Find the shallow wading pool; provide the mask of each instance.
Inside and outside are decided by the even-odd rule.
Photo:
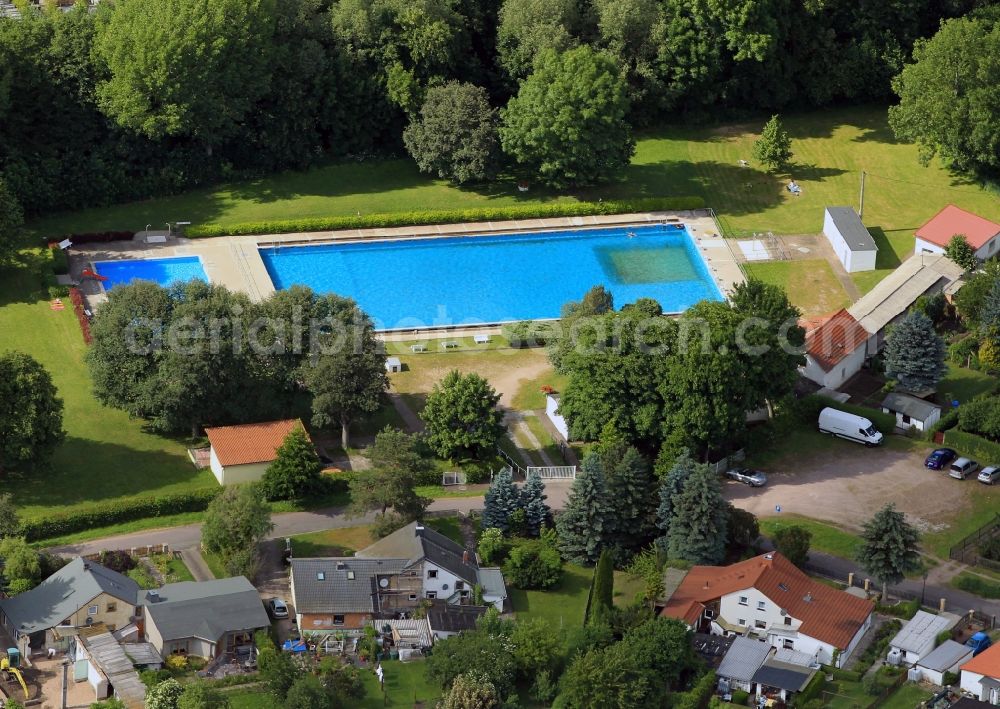
[[[166,287],[174,283],[197,279],[207,282],[208,280],[200,258],[196,256],[167,258],[104,261],[94,262],[94,269],[97,274],[106,278],[103,286],[109,290],[115,286],[129,283],[135,280],[149,280]]]

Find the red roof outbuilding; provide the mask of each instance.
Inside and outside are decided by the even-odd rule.
[[[1000,233],[1000,224],[991,221],[950,204],[945,207],[915,232],[916,237],[941,247],[946,247],[951,238],[957,234],[963,234],[972,248],[976,250],[981,248]]]
[[[276,452],[290,432],[298,428],[305,430],[302,422],[298,419],[276,421],[209,428],[205,429],[213,451],[222,466],[240,465],[256,463],[270,462],[276,459]]]

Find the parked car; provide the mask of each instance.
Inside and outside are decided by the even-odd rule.
[[[977,462],[965,457],[961,457],[954,461],[950,467],[949,476],[956,479],[964,479],[978,470],[979,466]]]
[[[767,476],[762,472],[747,468],[739,468],[730,470],[725,473],[727,477],[752,487],[760,487],[765,485],[767,481]]]
[[[991,485],[1000,480],[1000,466],[987,466],[981,470],[977,478],[979,482]]]
[[[991,646],[991,641],[989,635],[984,632],[977,632],[970,637],[966,642],[966,646],[973,649],[973,656],[976,656]]]
[[[880,445],[883,441],[883,434],[874,426],[870,420],[861,416],[838,410],[827,406],[820,412],[818,420],[818,428],[821,433],[826,433],[864,444],[870,447]]]
[[[279,598],[272,598],[267,605],[269,614],[275,619],[282,619],[287,618],[289,614],[287,606],[283,600]]]
[[[940,448],[933,451],[925,460],[925,467],[934,470],[940,470],[944,469],[957,457],[957,453],[953,449],[947,448]]]

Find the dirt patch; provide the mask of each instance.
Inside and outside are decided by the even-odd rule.
[[[783,460],[767,471],[769,479],[767,487],[752,489],[731,481],[724,486],[726,499],[758,516],[773,516],[780,513],[794,514],[832,522],[844,527],[857,530],[886,503],[894,503],[921,532],[938,532],[946,529],[967,504],[970,496],[983,491],[974,479],[962,481],[949,478],[945,472],[927,470],[923,464],[925,451],[901,451],[888,448],[869,449],[846,441],[835,441],[839,444],[822,455],[804,457],[795,461]]]

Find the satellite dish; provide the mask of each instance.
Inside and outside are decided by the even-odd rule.
[[[449,587],[448,584],[443,584],[442,586],[442,590],[448,590]]]
[[[379,585],[382,589],[387,588],[389,584],[389,580],[386,578],[381,578],[379,581]]]

